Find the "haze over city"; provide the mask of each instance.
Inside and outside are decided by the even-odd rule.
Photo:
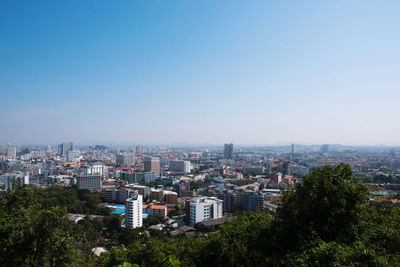
[[[0,85],[2,104],[0,108],[0,143],[39,144],[55,144],[68,140],[83,144],[123,144],[154,143],[221,144],[228,141],[237,144],[304,144],[399,145],[400,53],[399,11],[400,2],[396,1],[285,1],[122,1],[117,4],[112,1],[83,2],[79,1],[1,1],[0,6]]]

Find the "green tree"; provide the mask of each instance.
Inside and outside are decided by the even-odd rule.
[[[271,224],[273,220],[271,216],[255,213],[248,213],[237,217],[232,222],[221,226],[220,231],[214,234],[211,234],[208,239],[201,240],[201,250],[198,254],[200,255],[199,263],[196,265],[206,266],[204,265],[219,266],[262,266],[265,261],[264,250],[266,241],[267,243],[271,233]]]
[[[3,254],[0,258],[0,266],[52,266],[59,265],[61,266],[73,264],[77,259],[77,252],[74,247],[76,241],[72,234],[67,216],[66,208],[54,207],[46,209],[41,207],[36,195],[35,188],[27,186],[13,188],[14,191],[7,196],[6,201],[1,203],[0,212],[0,250]]]
[[[320,239],[324,241],[333,241],[348,244],[354,242],[363,230],[363,226],[362,219],[364,215],[366,204],[369,198],[369,191],[366,186],[353,179],[352,175],[352,171],[349,165],[341,164],[335,167],[326,166],[320,169],[314,171],[309,175],[304,177],[303,182],[294,189],[290,189],[283,195],[281,207],[277,210],[277,215],[276,230],[279,234],[278,238],[284,248],[288,248],[293,249],[298,247],[312,239]]]

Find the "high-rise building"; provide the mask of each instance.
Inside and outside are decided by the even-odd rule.
[[[224,144],[224,158],[227,159],[233,159],[233,145],[232,143],[230,144]]]
[[[139,181],[137,179],[137,173],[130,171],[124,171],[120,173],[120,179],[126,181],[128,181],[129,184],[138,183]]]
[[[190,205],[190,225],[195,225],[196,223],[210,219],[215,219],[222,218],[223,212],[222,214],[223,208],[223,201],[218,199],[214,197],[196,197],[191,200]]]
[[[7,144],[0,144],[0,154],[5,155],[7,154]]]
[[[137,156],[141,156],[142,154],[142,145],[139,144],[136,146],[135,153]]]
[[[264,201],[263,195],[261,193],[251,192],[243,192],[241,196],[242,204],[242,209],[245,211],[259,211],[263,209],[263,205]]]
[[[132,197],[126,200],[125,211],[125,227],[129,229],[132,229],[143,226],[142,210],[143,206],[143,198],[141,194],[140,196],[136,190]]]
[[[77,185],[78,189],[87,189],[91,191],[98,191],[101,189],[102,179],[100,175],[82,175],[78,177],[77,178]]]
[[[292,144],[291,147],[291,154],[294,155],[295,153],[295,144]]]
[[[60,144],[58,147],[58,154],[61,156],[63,156],[67,155],[68,150],[69,151],[73,151],[73,143],[71,142],[67,142]]]
[[[8,157],[12,157],[12,159],[16,159],[17,148],[14,146],[9,146],[8,145],[6,154]]]
[[[122,166],[126,167],[130,167],[135,164],[135,162],[136,158],[134,154],[120,154],[116,155],[116,163]]]
[[[179,172],[190,173],[190,161],[174,160],[173,161],[169,161],[169,170],[173,172]]]
[[[160,162],[159,158],[151,157],[146,157],[144,161],[144,171],[147,172],[152,172],[156,174],[158,176],[160,176]]]
[[[325,144],[321,146],[320,151],[321,153],[325,153],[329,152],[329,145],[327,144]]]
[[[223,208],[227,210],[227,211],[231,211],[238,210],[241,205],[241,203],[238,203],[238,193],[233,190],[221,189],[223,190],[215,190],[214,194],[218,199],[223,200]]]

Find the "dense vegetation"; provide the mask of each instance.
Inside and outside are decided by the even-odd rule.
[[[106,216],[103,220],[96,218],[87,218],[71,228],[66,218],[67,208],[52,206],[43,201],[43,196],[51,191],[44,190],[38,194],[37,190],[25,186],[8,195],[1,204],[0,215],[0,247],[2,254],[0,266],[53,266],[57,265],[116,266],[126,262],[143,266],[225,266],[349,266],[353,265],[370,266],[392,266],[400,262],[400,208],[391,204],[380,205],[370,202],[368,188],[352,178],[351,168],[347,165],[340,165],[334,168],[329,166],[316,170],[304,178],[304,183],[286,192],[276,216],[258,213],[249,213],[238,216],[231,222],[221,226],[220,230],[205,237],[185,235],[181,235],[174,239],[168,238],[163,231],[147,233],[143,229],[127,230],[120,227],[121,216],[115,215]],[[91,247],[104,244],[111,251],[96,258],[90,252]],[[156,222],[145,222],[149,225]]]

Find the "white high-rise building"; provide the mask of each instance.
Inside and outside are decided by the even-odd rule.
[[[125,227],[129,229],[132,229],[143,226],[142,210],[143,206],[143,196],[138,194],[138,191],[135,191],[131,196],[131,197],[126,200],[125,211]]]
[[[191,200],[190,205],[190,225],[195,225],[196,223],[210,219],[215,219],[222,218],[223,214],[223,201],[218,199],[214,197],[196,197]]]

